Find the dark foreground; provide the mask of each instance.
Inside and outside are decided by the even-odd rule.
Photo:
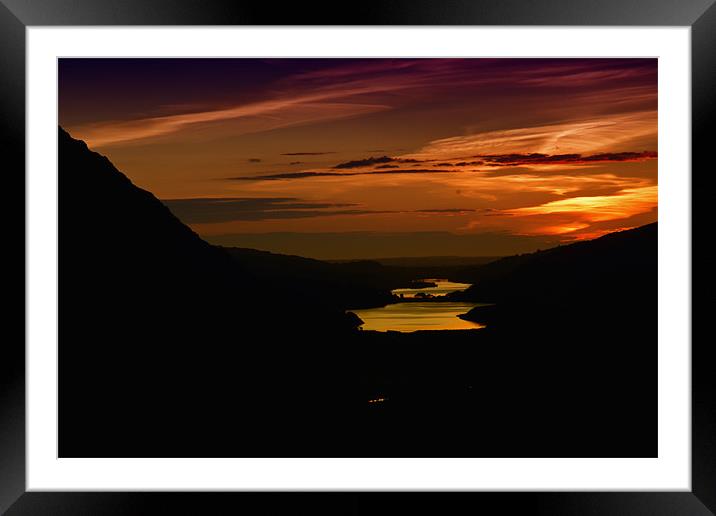
[[[59,433],[60,456],[468,456],[631,457],[656,456],[656,224],[597,240],[453,271],[451,279],[475,283],[463,299],[496,303],[495,308],[466,316],[489,325],[483,330],[405,334],[360,332],[345,311],[350,306],[379,306],[390,301],[389,290],[417,277],[414,269],[368,262],[332,264],[247,250],[223,249],[208,245],[177,219],[151,194],[135,187],[110,162],[60,130],[59,141],[60,218]],[[281,306],[275,313],[265,313],[264,306]]]

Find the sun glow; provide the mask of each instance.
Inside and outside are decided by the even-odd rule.
[[[531,215],[562,214],[566,213],[579,214],[582,219],[591,222],[597,222],[627,218],[635,214],[648,211],[657,206],[658,192],[656,185],[634,189],[626,189],[615,195],[607,196],[578,197],[546,203],[538,206],[521,208],[506,211],[506,213],[519,216]]]
[[[404,243],[389,254],[502,255],[532,250],[621,228],[634,227],[656,221],[658,151],[657,94],[657,59],[254,59],[153,61],[60,60],[60,120],[63,127],[109,158],[138,185],[162,199],[173,213],[209,242],[232,246],[259,245],[264,249],[319,258],[352,253],[353,257],[382,256],[398,234]],[[360,233],[361,246],[326,244],[348,233]]]

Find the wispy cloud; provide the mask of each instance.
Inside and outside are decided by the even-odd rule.
[[[404,60],[398,65],[388,62],[375,62],[377,70],[385,73],[365,75],[363,66],[337,67],[290,76],[279,82],[273,91],[269,92],[265,100],[221,108],[171,115],[150,117],[126,121],[106,121],[71,127],[72,132],[87,142],[90,147],[99,147],[167,135],[181,130],[190,125],[256,117],[267,117],[260,126],[262,131],[304,123],[349,117],[392,108],[383,102],[366,102],[355,99],[371,95],[429,86],[446,74],[453,76],[460,71],[455,62]],[[399,67],[406,73],[397,73]]]
[[[654,110],[632,113],[608,115],[596,118],[563,122],[547,125],[477,133],[472,135],[458,136],[433,141],[418,151],[400,157],[427,160],[461,159],[467,156],[482,156],[537,153],[551,155],[556,153],[563,154],[584,154],[609,153],[630,142],[648,137],[656,139],[657,123],[657,114]]]
[[[234,127],[233,135],[269,130],[312,122],[340,119],[389,109],[388,105],[353,102],[333,102],[339,95],[310,94],[294,97],[256,102],[229,108],[183,114],[153,117],[126,121],[106,121],[76,126],[71,128],[73,134],[82,139],[91,147],[99,147],[143,140],[172,134],[192,125],[230,120],[243,120],[247,122],[243,127]]]
[[[278,230],[312,232],[426,228],[470,233],[492,231],[521,235],[553,236],[556,241],[646,222],[656,218],[657,146],[657,65],[655,59],[293,59],[289,60],[249,60],[224,64],[228,73],[217,73],[209,84],[202,75],[170,92],[171,82],[159,74],[156,87],[143,99],[141,79],[127,76],[132,92],[99,89],[98,98],[114,108],[105,110],[96,99],[85,102],[77,93],[72,102],[87,106],[71,131],[93,147],[100,147],[139,183],[169,199],[165,203],[186,222],[208,233]]]
[[[233,134],[268,130],[295,125],[358,116],[395,108],[418,97],[430,99],[445,88],[478,88],[502,85],[506,88],[548,88],[568,86],[588,96],[596,91],[601,104],[616,86],[622,90],[615,101],[636,101],[639,95],[654,95],[654,88],[626,93],[623,89],[640,88],[655,80],[656,68],[648,59],[636,63],[628,60],[565,60],[539,63],[536,67],[526,60],[472,59],[382,59],[370,60],[336,61],[336,65],[300,73],[290,74],[275,82],[266,92],[263,99],[234,105],[199,109],[188,113],[184,105],[180,114],[166,114],[166,105],[161,114],[130,120],[106,120],[74,126],[68,128],[92,147],[101,147],[139,141],[172,134],[194,125],[233,120],[252,119],[252,123],[236,128]],[[558,137],[564,148],[573,143],[562,127],[543,128],[551,134],[542,134],[542,146],[533,152],[554,152]],[[464,137],[462,141],[451,139],[434,142],[434,147],[426,150],[431,152],[464,146],[479,146],[479,138]],[[482,149],[483,153],[524,152],[524,148],[509,150],[496,145],[497,134],[492,134],[492,149]],[[595,125],[573,125],[571,131],[597,130]],[[520,139],[520,132],[502,134],[506,138]],[[564,152],[583,152],[594,149],[581,148],[569,150]],[[300,152],[284,155],[320,155]],[[532,135],[532,143],[536,144],[540,136]],[[574,133],[574,141],[580,136]]]

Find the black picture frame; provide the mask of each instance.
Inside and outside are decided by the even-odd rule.
[[[692,188],[694,195],[703,195],[703,181],[709,176],[708,159],[712,145],[708,129],[716,114],[716,7],[713,0],[453,0],[445,2],[418,0],[367,1],[351,4],[335,2],[293,2],[277,6],[266,2],[185,0],[0,0],[0,123],[3,129],[2,152],[6,179],[13,178],[7,191],[24,197],[25,137],[25,29],[29,26],[52,25],[458,25],[691,26],[692,92]],[[381,512],[389,504],[399,503],[402,515],[418,510],[441,514],[469,512],[565,515],[716,515],[716,388],[714,384],[714,353],[707,339],[692,339],[692,492],[512,493],[417,493],[413,494],[371,493],[104,493],[25,492],[25,340],[6,332],[0,360],[0,513],[11,515],[42,514],[212,514],[227,505],[249,513],[274,514],[320,513],[349,514]],[[6,323],[18,326],[24,318],[24,305],[13,299],[15,308],[23,314],[6,312]],[[26,256],[16,253],[13,270],[24,269]],[[709,282],[702,280],[693,285],[692,295],[705,291]],[[14,223],[13,227],[15,247],[24,236]],[[705,229],[695,215],[692,234]],[[20,209],[6,216],[6,221],[17,219]]]

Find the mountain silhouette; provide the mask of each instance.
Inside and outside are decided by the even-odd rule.
[[[152,194],[137,187],[105,158],[59,128],[59,268],[60,454],[73,456],[102,455],[105,440],[114,436],[117,453],[141,454],[143,442],[148,454],[176,454],[189,435],[217,439],[243,427],[245,434],[262,433],[267,440],[294,416],[297,405],[304,415],[312,410],[296,402],[317,391],[314,382],[324,385],[334,375],[317,356],[324,345],[333,344],[335,332],[349,331],[356,322],[338,306],[301,303],[273,288],[265,289],[266,280],[232,251],[209,245],[179,220]],[[266,405],[275,414],[269,429],[256,423],[267,416]],[[298,346],[300,339],[310,339],[315,346]],[[278,267],[296,261],[287,256]],[[241,406],[239,420],[231,405]],[[301,288],[283,285],[285,292]],[[332,389],[339,394],[337,379]]]
[[[135,186],[105,158],[59,128],[59,453],[61,457],[252,456],[538,456],[647,457],[656,455],[657,224],[548,250],[494,260],[482,265],[423,263],[406,266],[365,261],[332,263],[247,249],[215,247],[205,242],[150,193]],[[488,324],[481,330],[402,333],[357,331],[358,319],[348,308],[379,306],[394,300],[389,290],[428,276],[428,272],[475,284],[453,299],[492,303],[491,307],[474,309],[463,317]]]
[[[465,319],[484,322],[489,317],[494,324],[497,314],[503,313],[510,318],[516,309],[537,315],[545,309],[567,313],[609,305],[609,313],[615,316],[626,313],[631,319],[652,317],[655,313],[657,296],[657,253],[658,223],[652,223],[638,228],[612,233],[593,240],[579,242],[533,253],[502,258],[464,274],[472,286],[463,292],[452,293],[449,297],[456,300],[497,303],[494,307],[481,307],[473,310]]]
[[[530,456],[537,447],[544,456],[657,456],[657,270],[657,223],[543,251],[500,259],[463,273],[475,284],[464,292],[451,294],[449,298],[466,301],[487,302],[493,305],[473,308],[463,318],[488,325],[469,338],[440,339],[440,345],[449,360],[434,352],[435,339],[428,335],[418,335],[410,341],[397,334],[383,336],[380,349],[393,349],[410,345],[412,355],[428,354],[434,379],[426,386],[424,363],[402,363],[385,378],[393,378],[389,395],[396,406],[399,398],[405,413],[419,415],[421,407],[433,404],[442,407],[438,421],[453,428],[452,438],[461,443],[475,436],[517,456]],[[501,454],[485,445],[480,452]]]
[[[277,254],[269,252],[243,248],[222,248],[230,255],[247,275],[261,284],[261,288],[287,299],[300,306],[308,306],[325,310],[343,310],[383,306],[396,300],[390,290],[408,285],[413,277],[413,271],[392,267],[387,267],[373,261],[354,261],[342,263],[331,263],[303,257]]]

